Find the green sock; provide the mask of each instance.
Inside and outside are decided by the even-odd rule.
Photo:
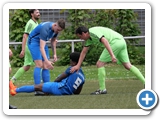
[[[135,74],[133,75],[137,75],[136,76],[143,84],[145,84],[145,78],[144,77],[139,70],[139,69],[132,65],[130,69],[131,72]]]
[[[13,79],[11,79],[14,84],[15,80],[17,80],[20,76],[24,74],[25,71],[23,67],[19,68],[19,69],[16,73],[12,78]]]
[[[106,77],[105,67],[100,67],[102,68],[98,68],[98,78],[99,82],[100,90],[102,90],[106,89],[105,85],[105,81]]]

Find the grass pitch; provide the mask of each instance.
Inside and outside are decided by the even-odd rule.
[[[106,86],[108,94],[100,95],[91,95],[89,94],[97,89],[98,89],[97,70],[95,66],[82,67],[83,70],[86,77],[86,81],[84,85],[80,95],[76,95],[56,96],[52,95],[48,96],[34,96],[34,93],[20,93],[14,96],[10,96],[9,103],[14,105],[18,107],[18,109],[140,109],[136,102],[136,98],[137,94],[140,90],[144,88],[144,85],[138,80],[136,78],[132,73],[124,69],[122,66],[118,65],[109,64],[106,68]],[[32,85],[33,83],[33,66],[31,69],[22,76],[16,81],[16,85],[19,87],[23,85]],[[52,82],[55,78],[57,76],[64,71],[67,67],[68,66],[55,66],[54,70],[49,72],[51,72],[51,80]],[[144,67],[142,64],[141,66],[137,66],[144,76]],[[12,68],[12,73],[10,77],[16,72],[18,68]]]

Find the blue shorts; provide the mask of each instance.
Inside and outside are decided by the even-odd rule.
[[[44,61],[44,60],[41,53],[40,49],[40,45],[39,45],[32,43],[33,44],[28,44],[28,47],[32,56],[33,60],[40,60]],[[47,44],[44,49],[45,49],[46,57],[47,55],[48,61],[50,59],[49,54],[49,50]]]
[[[47,83],[43,83],[42,91],[45,93],[47,93],[55,95],[62,95],[62,94],[59,89],[59,86],[57,82],[45,82]]]

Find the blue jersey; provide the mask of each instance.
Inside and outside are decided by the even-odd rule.
[[[29,35],[28,40],[28,44],[35,44],[39,45],[40,43],[40,39],[45,40],[43,41],[47,41],[55,37],[57,37],[58,33],[54,33],[53,29],[52,31],[52,25],[55,23],[51,22],[43,22],[41,23],[34,29],[32,31]]]
[[[85,77],[83,72],[82,69],[78,69],[80,70],[78,72],[70,73],[70,71],[71,67],[68,67],[65,72],[68,76],[68,77],[59,82],[47,82],[43,84],[43,86],[42,91],[48,93],[55,95],[70,95],[74,94],[75,91],[81,86],[85,83]]]
[[[78,72],[70,73],[70,71],[71,67],[67,68],[65,72],[68,76],[68,77],[63,80],[57,84],[59,84],[59,85],[58,87],[62,93],[63,94],[73,94],[74,92],[75,91],[76,91],[78,87],[84,84],[85,80],[85,78],[82,70],[81,68]]]

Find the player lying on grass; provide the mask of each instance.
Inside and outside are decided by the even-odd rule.
[[[78,72],[70,73],[70,69],[77,64],[79,59],[80,53],[76,52],[74,52],[70,54],[70,67],[67,68],[64,73],[63,73],[57,77],[54,81],[55,82],[49,82],[43,83],[36,85],[28,85],[17,88],[14,87],[10,89],[10,94],[13,96],[17,94],[18,93],[26,92],[28,93],[36,91],[41,91],[47,94],[60,95],[65,95],[80,94],[81,91],[84,83],[85,83],[85,77],[83,72],[80,68]]]

